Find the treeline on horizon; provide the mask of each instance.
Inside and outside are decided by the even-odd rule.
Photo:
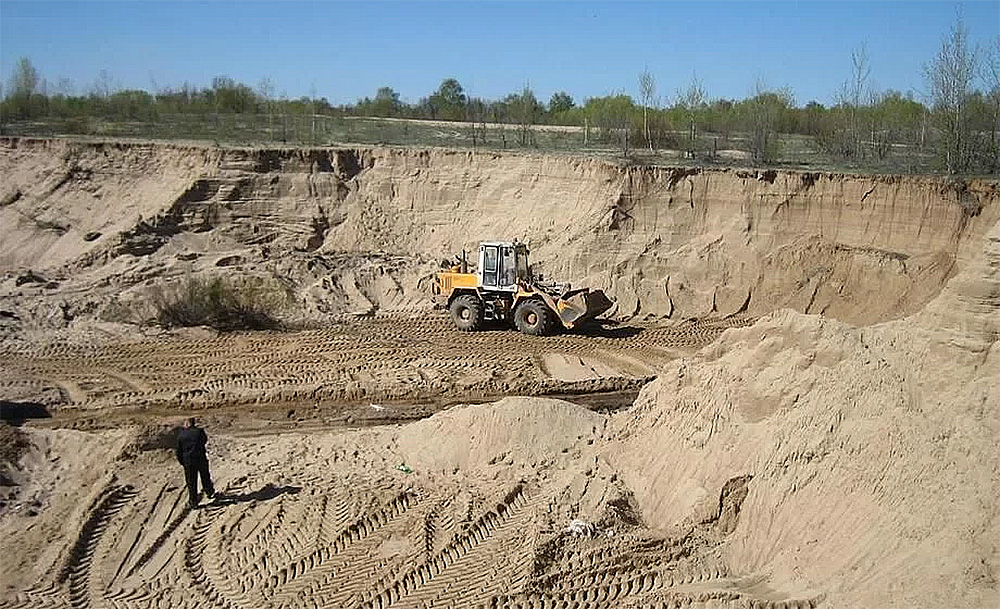
[[[790,89],[770,89],[760,83],[748,99],[711,99],[695,79],[664,107],[658,103],[656,79],[646,71],[638,75],[639,100],[625,93],[588,98],[579,103],[565,92],[555,92],[545,104],[528,86],[494,101],[468,95],[456,78],[445,78],[435,90],[415,103],[403,102],[395,90],[387,86],[353,104],[336,106],[315,95],[296,99],[277,98],[269,79],[254,87],[227,77],[215,77],[210,86],[170,88],[152,93],[141,89],[117,90],[104,72],[87,94],[71,94],[69,83],[62,82],[54,90],[38,73],[28,57],[20,59],[0,104],[0,129],[7,134],[12,125],[56,120],[64,133],[94,133],[93,121],[133,121],[153,123],[175,115],[215,116],[252,115],[269,124],[268,133],[280,140],[273,125],[290,117],[363,117],[417,119],[462,122],[468,127],[472,145],[502,136],[503,147],[538,147],[537,125],[579,126],[584,146],[602,144],[628,155],[637,151],[679,150],[689,159],[715,161],[719,146],[743,149],[754,164],[765,165],[778,159],[783,133],[808,137],[829,157],[853,164],[874,163],[899,154],[933,155],[938,169],[955,174],[1000,174],[1000,43],[987,53],[971,48],[959,20],[936,57],[925,66],[930,104],[894,90],[878,91],[872,84],[867,50],[863,46],[852,54],[851,76],[838,91],[836,104],[828,107],[813,100],[799,107]]]

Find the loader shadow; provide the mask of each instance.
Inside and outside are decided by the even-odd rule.
[[[23,402],[0,400],[0,419],[14,426],[22,426],[28,419],[49,418],[52,416],[44,404],[27,401]]]
[[[565,334],[591,337],[595,337],[617,339],[623,339],[635,337],[643,332],[644,328],[620,324],[610,320],[595,320],[565,333]]]

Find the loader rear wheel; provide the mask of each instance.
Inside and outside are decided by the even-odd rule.
[[[549,333],[553,324],[552,313],[548,307],[543,303],[533,300],[529,300],[521,304],[515,309],[514,316],[514,320],[517,330],[525,334],[539,336]]]
[[[456,327],[461,331],[475,331],[481,328],[483,321],[483,309],[482,304],[479,299],[474,296],[468,294],[464,294],[456,297],[452,302],[449,308],[452,319]]]

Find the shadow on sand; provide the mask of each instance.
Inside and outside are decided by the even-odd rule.
[[[279,487],[272,484],[268,483],[259,490],[247,493],[236,494],[221,492],[217,492],[209,505],[230,505],[240,503],[266,501],[273,499],[284,494],[298,494],[302,489],[302,487],[289,485]]]
[[[623,325],[611,320],[601,320],[590,321],[566,333],[572,335],[579,335],[591,337],[598,337],[620,339],[631,338],[643,332],[643,328],[633,326]]]

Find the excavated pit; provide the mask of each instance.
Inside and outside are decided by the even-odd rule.
[[[719,607],[996,606],[1000,574],[998,527],[1000,412],[1000,278],[997,271],[1000,192],[996,181],[727,169],[632,167],[596,160],[509,154],[376,148],[256,149],[8,138],[0,141],[0,404],[29,404],[52,417],[19,418],[18,452],[4,467],[0,531],[19,552],[0,561],[4,606],[343,607]],[[581,332],[538,338],[500,330],[461,334],[430,303],[430,277],[441,261],[484,240],[528,240],[536,270],[551,278],[604,290],[616,303],[606,320]],[[165,331],[150,325],[154,291],[198,277],[271,279],[292,293],[284,331],[219,334],[203,328]],[[181,417],[194,413],[207,424],[220,500],[196,511],[185,510],[181,475],[164,443]]]

